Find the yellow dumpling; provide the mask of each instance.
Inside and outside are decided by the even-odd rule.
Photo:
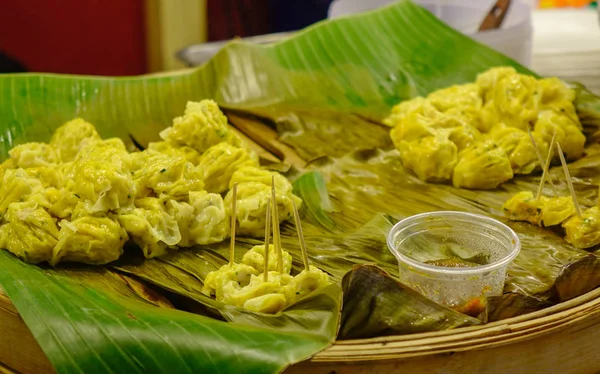
[[[504,213],[508,220],[529,222],[536,225],[541,225],[542,219],[542,210],[543,204],[542,200],[537,200],[531,191],[521,191],[513,196],[503,204],[503,209]]]
[[[479,114],[480,124],[478,128],[479,131],[486,133],[491,131],[494,127],[501,126],[505,126],[500,117],[493,100],[489,100],[484,106]]]
[[[8,222],[0,227],[0,246],[8,250],[25,261],[32,263],[39,263],[45,261],[49,261],[52,255],[52,251],[58,241],[59,233],[56,222],[43,208],[39,207],[33,202],[18,202],[9,204],[4,220]]]
[[[126,173],[130,173],[131,163],[130,156],[123,141],[117,138],[104,139],[106,140],[91,141],[81,148],[74,161],[74,165],[76,165],[91,161],[100,161],[112,164],[119,172]]]
[[[517,75],[510,75],[499,80],[493,90],[493,99],[496,110],[505,125],[524,130],[537,119],[538,113],[540,109],[541,99],[541,92],[534,77],[519,74]]]
[[[37,143],[33,142],[19,145],[11,149],[9,153],[10,158],[14,160],[14,164],[16,167],[25,168],[44,167],[53,166],[58,162],[58,157],[54,148],[47,144],[43,143]]]
[[[397,124],[389,133],[396,148],[399,148],[402,142],[409,142],[419,140],[429,136],[438,136],[441,130],[462,127],[461,117],[446,115],[434,108],[423,112],[414,112],[407,115],[405,119]]]
[[[153,258],[165,254],[169,246],[174,246],[181,241],[181,235],[179,229],[177,220],[166,211],[162,202],[156,198],[144,198],[136,200],[136,208],[129,212],[118,215],[118,221],[134,241],[142,250],[146,258]]]
[[[454,170],[452,179],[454,187],[462,187],[474,189],[492,189],[505,182],[513,177],[513,173],[510,161],[503,149],[493,142],[489,140],[466,149],[460,152],[458,156],[458,162]]]
[[[179,202],[171,200],[167,205],[167,211],[177,220],[181,235],[181,240],[177,246],[188,247],[195,245],[203,245],[221,242],[230,236],[230,216],[225,207],[221,195],[201,191],[199,192],[190,192],[189,197],[189,202]]]
[[[574,103],[576,96],[576,91],[568,87],[565,83],[558,78],[554,77],[537,80],[542,93],[542,105],[546,106],[551,105],[557,103],[565,103],[563,102]]]
[[[408,142],[422,139],[423,138],[437,135],[438,132],[430,125],[430,120],[425,117],[417,115],[410,115],[408,118],[390,130],[390,136],[395,147],[398,149],[403,142]]]
[[[64,181],[63,174],[61,168],[54,166],[43,166],[41,167],[35,167],[24,169],[27,174],[31,177],[40,180],[44,188],[54,187],[55,188],[59,188],[63,185]]]
[[[471,126],[462,126],[453,129],[449,131],[448,139],[454,143],[457,147],[458,151],[460,151],[473,145],[481,140],[482,134],[475,127]]]
[[[254,237],[264,237],[266,211],[268,199],[271,197],[271,186],[258,182],[244,182],[237,185],[237,228],[236,232],[241,235],[246,235]],[[291,218],[293,213],[293,207],[292,198],[298,205],[301,201],[298,197],[290,193],[283,193],[278,192],[276,203],[278,209],[280,222]],[[229,211],[231,206],[232,194],[230,189],[225,198],[225,205]]]
[[[230,265],[229,263],[216,270],[211,272],[205,277],[202,293],[208,296],[215,296],[217,301],[222,301],[225,295],[225,290],[231,291],[232,288],[240,290],[239,289],[248,285],[253,275],[258,275],[258,271],[252,267],[244,264],[236,264]]]
[[[400,124],[402,124],[407,117],[412,114],[418,115],[422,115],[426,117],[430,117],[432,112],[434,113],[438,111],[430,102],[430,101],[422,97],[417,97],[412,99],[403,101],[393,107],[389,116],[383,120],[383,123],[391,127],[395,127]]]
[[[243,305],[243,308],[252,311],[262,313],[274,314],[284,309],[286,305],[286,297],[282,294],[273,293],[255,297],[251,299],[246,300]]]
[[[535,132],[539,133],[548,144],[551,140],[556,130],[556,140],[560,145],[564,153],[567,160],[575,160],[580,158],[583,154],[586,139],[584,134],[580,131],[576,124],[567,116],[552,110],[541,110],[535,126]],[[555,150],[554,157],[558,160],[558,155]]]
[[[563,196],[561,197],[545,198],[543,207],[542,208],[542,222],[545,227],[555,226],[561,224],[577,213],[571,196]]]
[[[479,74],[476,79],[476,84],[479,88],[479,93],[486,103],[492,99],[493,93],[495,88],[500,81],[507,77],[512,77],[518,75],[517,71],[512,67],[496,67]]]
[[[269,274],[267,282],[265,282],[262,275],[251,275],[250,281],[248,285],[237,289],[235,284],[230,283],[223,288],[223,302],[229,305],[234,305],[239,307],[243,307],[247,301],[264,295],[280,293],[282,286],[292,281],[292,277],[286,274],[280,275],[273,275]]]
[[[74,168],[74,179],[67,181],[66,187],[68,191],[81,198],[92,202],[90,213],[101,212],[106,212],[128,206],[132,205],[134,196],[136,195],[136,188],[130,174],[123,172],[113,164],[107,161],[89,161],[76,164]]]
[[[202,172],[206,191],[214,193],[221,193],[227,190],[233,173],[242,167],[247,166],[259,168],[259,163],[258,156],[252,151],[236,147],[224,142],[222,142],[207,149],[205,153],[200,157],[198,166]]]
[[[460,109],[472,111],[479,111],[482,106],[482,100],[479,94],[479,86],[472,83],[455,85],[442,89],[437,90],[430,94],[427,98],[438,110],[445,112],[451,109]]]
[[[142,158],[143,162],[140,169],[133,172],[133,178],[136,184],[138,197],[145,197],[152,194],[163,195],[176,199],[185,199],[190,191],[202,191],[204,186],[201,171],[182,156],[172,157],[151,151],[144,151],[135,156]],[[136,160],[132,163],[136,164]]]
[[[49,213],[56,217],[61,218],[68,218],[73,212],[75,208],[82,200],[80,195],[74,193],[64,188],[62,189],[46,189],[44,192],[46,197],[51,204],[48,209]]]
[[[580,217],[576,215],[567,220],[563,225],[566,236],[565,238],[567,242],[578,248],[590,248],[600,244],[600,210],[597,206],[592,208],[585,210]]]
[[[64,124],[64,125],[57,129],[51,139],[50,144],[56,151],[59,159],[63,162],[73,161],[80,149],[90,141],[96,140],[100,140],[100,137],[93,125],[80,118],[78,118]]]
[[[171,157],[183,156],[186,160],[190,162],[194,165],[198,165],[200,153],[193,148],[186,146],[175,146],[165,141],[161,141],[159,142],[155,142],[149,143],[147,149],[151,151],[158,152]]]
[[[528,174],[534,171],[534,169],[540,166],[536,151],[527,132],[516,128],[500,125],[493,128],[488,137],[501,147],[509,157],[514,174]],[[541,155],[546,155],[548,151],[548,144],[540,133],[534,132],[532,134]]]
[[[299,299],[316,290],[330,284],[329,275],[321,270],[311,265],[310,265],[308,270],[304,270],[294,277],[290,283],[283,288],[283,292],[287,301],[288,305],[294,303]]]
[[[399,150],[403,166],[416,174],[418,178],[424,181],[443,181],[448,180],[452,177],[452,172],[457,162],[457,146],[451,141],[438,136],[430,136],[416,141],[408,142],[404,142],[400,144]]]
[[[118,223],[111,219],[106,217],[98,217],[88,216],[86,217],[81,217],[71,221],[63,220],[59,223],[60,229],[58,242],[54,248],[50,264],[54,265],[60,262],[72,261],[98,265],[108,263],[117,260],[123,252],[123,245],[128,239],[127,233]]]
[[[275,187],[277,194],[292,194],[293,187],[289,180],[284,176],[276,172],[271,171],[252,166],[243,166],[236,171],[232,176],[229,185],[229,189],[233,188],[233,183],[241,184],[247,182],[258,182],[271,187],[273,177],[275,182]],[[301,200],[296,197],[296,203],[300,205]]]
[[[26,171],[22,169],[10,169],[5,172],[0,189],[0,215],[5,214],[10,204],[16,202],[24,202],[26,198],[34,194],[43,190],[43,186],[41,181],[28,175]]]
[[[199,102],[188,102],[183,116],[173,119],[173,126],[163,130],[160,134],[162,139],[176,146],[189,146],[202,153],[206,151],[208,148],[221,142],[226,142],[236,146],[241,146],[241,141],[238,136],[229,129],[227,119],[218,106],[213,100],[203,100]]]
[[[242,261],[242,263],[253,267],[261,273],[264,272],[264,263],[265,245],[256,245],[244,254]],[[272,243],[269,247],[268,271],[278,271],[278,254]],[[292,256],[286,251],[282,251],[283,265],[283,273],[289,274],[292,267]]]

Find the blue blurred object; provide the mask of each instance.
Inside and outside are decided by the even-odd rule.
[[[326,19],[329,7],[333,0],[270,0],[272,33],[291,31],[299,30],[316,22]]]

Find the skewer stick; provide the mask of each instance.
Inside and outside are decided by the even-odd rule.
[[[545,169],[545,164],[539,149],[537,146],[536,142],[530,129],[527,126],[527,131],[531,142],[536,153],[538,160],[539,163],[543,170]],[[558,196],[558,194],[555,186],[552,179],[550,178],[549,180],[554,196]],[[550,149],[552,146],[551,144]]]
[[[307,271],[309,270],[309,263],[306,246],[304,238],[300,219],[297,207],[293,199],[292,200],[295,223],[297,230],[297,232],[299,239],[301,250],[303,256],[303,260],[306,272]]]
[[[599,176],[599,180],[598,187],[599,185],[598,194],[598,200],[597,205],[600,206],[600,178]]]
[[[273,241],[278,258],[278,271],[281,275],[283,272],[283,256],[282,252],[280,239],[279,220],[278,210],[277,205],[275,183],[274,176],[272,176],[272,202],[273,212],[272,216],[273,228]]]
[[[265,241],[264,246],[265,244],[264,263],[264,281],[268,283],[269,263],[269,255],[270,239],[271,231],[270,233],[271,217],[271,200],[270,197],[267,201],[266,223],[265,224]]]
[[[557,141],[557,147],[559,155],[563,169],[566,180],[572,196],[573,202],[574,205],[578,216],[580,217],[582,216],[580,207],[579,207],[573,185],[563,153],[559,143]]]
[[[235,237],[236,233],[237,211],[237,183],[234,183],[232,191],[232,195],[231,228],[230,254],[230,266],[233,266],[235,262]]]
[[[556,137],[556,131],[555,131],[551,140],[546,161],[543,168],[543,172],[536,196],[536,200],[539,200],[541,196],[542,191],[548,171],[553,155],[553,149]]]

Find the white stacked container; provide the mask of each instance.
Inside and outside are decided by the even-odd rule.
[[[518,0],[513,0],[500,29],[478,32],[477,29],[495,2],[495,0],[416,0],[414,1],[430,11],[453,28],[478,41],[489,46],[526,66],[531,66],[532,40],[533,36],[532,23],[532,11],[530,5]],[[394,3],[397,0],[335,0],[329,10],[329,18],[335,18],[371,10]]]

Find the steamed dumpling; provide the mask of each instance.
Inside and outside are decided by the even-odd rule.
[[[504,150],[495,143],[489,140],[461,151],[459,155],[459,160],[454,170],[452,179],[454,187],[463,187],[473,189],[492,189],[505,182],[513,177],[513,173],[510,161]]]
[[[584,134],[579,129],[577,123],[573,121],[570,117],[554,110],[541,110],[535,126],[535,132],[541,134],[544,140],[549,143],[556,131],[556,142],[560,144],[567,160],[575,160],[580,158],[583,154],[586,139]],[[555,152],[555,158],[558,158],[558,154]]]
[[[254,267],[260,273],[264,272],[264,263],[265,245],[256,245],[244,254],[242,261],[245,264]],[[268,267],[267,271],[278,271],[278,254],[273,244],[269,244],[269,250]],[[286,251],[282,250],[283,266],[283,271],[286,275],[290,273],[292,266],[292,256]]]
[[[123,252],[123,245],[128,239],[126,231],[115,221],[107,217],[103,217],[85,216],[71,221],[63,220],[59,222],[60,230],[58,243],[54,248],[50,262],[51,266],[60,262],[71,261],[98,265],[108,263],[117,260]]]
[[[118,221],[134,241],[142,250],[146,258],[151,258],[165,254],[169,246],[174,246],[180,242],[181,236],[177,220],[165,210],[164,205],[159,199],[150,197],[136,200],[136,207],[132,211],[118,216]]]
[[[534,77],[519,74],[517,75],[510,75],[499,80],[493,90],[493,99],[496,111],[502,119],[502,122],[508,126],[515,127],[524,130],[537,119],[541,101],[541,92]]]
[[[417,97],[412,99],[403,101],[393,107],[390,115],[382,122],[391,127],[395,127],[403,123],[407,117],[413,114],[416,115],[422,115],[426,117],[430,117],[429,113],[438,111],[428,100],[422,97]]]
[[[133,178],[137,187],[137,196],[141,198],[154,194],[158,196],[163,195],[176,199],[185,199],[190,191],[202,191],[204,187],[201,171],[195,166],[184,158],[180,156],[172,157],[157,152],[149,151],[144,151],[134,156],[134,169],[140,167],[133,172]]]
[[[203,100],[199,102],[188,102],[183,116],[173,119],[173,126],[164,130],[160,134],[161,138],[171,144],[177,146],[189,146],[202,153],[212,146],[224,142],[237,146],[241,146],[241,141],[238,136],[229,129],[227,119],[218,106],[213,100]]]
[[[285,177],[280,174],[257,168],[251,167],[243,167],[234,173],[230,182],[230,188],[237,182],[237,228],[236,232],[242,235],[247,235],[255,237],[263,237],[264,233],[267,204],[268,200],[271,196],[272,177],[274,177],[277,196],[276,202],[278,209],[280,222],[290,219],[293,213],[293,200],[299,208],[301,203],[301,199],[292,193],[293,188],[291,184]],[[230,189],[225,198],[225,205],[228,209],[231,207],[232,193]]]
[[[512,67],[496,67],[485,71],[479,74],[476,79],[476,84],[479,88],[479,93],[483,98],[486,103],[493,99],[494,90],[500,81],[507,77],[517,76],[518,72]]]
[[[16,202],[23,202],[27,198],[32,195],[43,190],[44,188],[41,181],[28,175],[26,171],[22,169],[10,169],[5,172],[0,189],[0,215],[4,215],[10,204]]]
[[[458,109],[470,111],[479,111],[482,106],[482,100],[479,94],[479,87],[473,83],[467,83],[469,84],[455,85],[434,91],[427,98],[438,110],[445,112],[454,109]]]
[[[458,150],[455,144],[451,141],[438,136],[430,136],[417,141],[407,142],[402,143],[399,149],[403,166],[416,174],[418,178],[424,181],[441,181],[448,180],[452,177],[452,172],[457,162],[457,156]]]
[[[492,140],[502,148],[508,156],[515,174],[530,174],[536,167],[540,166],[536,151],[527,132],[514,127],[500,125],[492,130],[489,137]],[[536,141],[536,145],[541,155],[546,155],[548,151],[548,144],[540,133],[534,132],[532,135]]]
[[[74,179],[67,182],[67,189],[75,195],[83,199],[92,202],[90,213],[97,212],[106,212],[128,206],[132,205],[136,191],[135,186],[130,174],[122,171],[113,164],[107,161],[89,161],[78,164],[74,167]]]
[[[55,220],[42,208],[33,202],[16,202],[10,204],[4,219],[6,223],[0,227],[0,246],[6,249],[20,258],[27,262],[34,263],[39,263],[45,261],[49,261],[52,255],[52,251],[58,241],[59,233]]]
[[[57,164],[58,158],[56,151],[50,145],[43,143],[24,143],[26,144],[19,145],[11,149],[9,153],[10,158],[14,160],[14,166],[21,168],[29,168],[53,166]]]
[[[198,165],[200,153],[193,148],[186,146],[175,146],[165,141],[158,142],[153,142],[149,143],[147,149],[156,152],[161,153],[168,156],[173,157],[183,156],[186,160],[190,162],[194,165]]]
[[[264,235],[267,204],[268,200],[271,196],[271,186],[257,182],[246,182],[238,185],[237,190],[237,228],[236,232],[241,235],[246,235],[254,237],[263,237]],[[277,202],[280,222],[291,218],[293,210],[292,199],[301,200],[292,194],[277,193]],[[227,208],[231,206],[232,195],[231,191],[225,196],[225,204]]]
[[[538,81],[539,86],[542,91],[542,106],[550,106],[558,104],[561,105],[568,103],[572,104],[575,100],[576,96],[576,91],[570,88],[561,80],[555,77],[548,78],[545,78]]]
[[[78,118],[64,124],[64,125],[57,129],[51,139],[50,144],[56,151],[61,162],[66,162],[73,161],[78,153],[89,141],[100,140],[100,137],[93,125],[80,118]]]
[[[229,186],[230,190],[232,188],[234,183],[241,184],[247,182],[257,182],[271,187],[273,177],[275,182],[275,187],[277,194],[292,194],[293,186],[287,178],[279,173],[251,166],[245,166],[238,169],[232,176]],[[299,204],[301,201],[297,201]]]
[[[200,158],[198,167],[202,170],[205,188],[208,192],[219,193],[227,191],[233,173],[242,167],[247,166],[258,168],[259,166],[258,156],[252,151],[236,147],[224,142],[222,142],[209,148]]]
[[[203,245],[221,242],[230,236],[230,216],[224,205],[223,199],[220,195],[203,191],[198,192],[190,192],[189,197],[189,202],[184,202],[170,201],[167,205],[167,211],[177,220],[181,235],[181,240],[177,245],[181,247],[187,247],[195,245]]]

